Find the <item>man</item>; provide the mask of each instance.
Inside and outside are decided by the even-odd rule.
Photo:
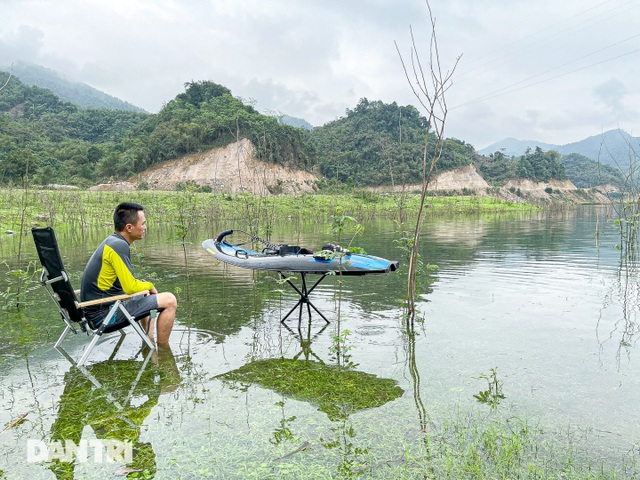
[[[167,344],[173,326],[178,302],[171,292],[158,293],[152,282],[137,280],[133,273],[130,256],[130,245],[135,241],[143,238],[147,227],[143,206],[136,203],[124,202],[115,207],[114,222],[115,232],[104,240],[93,254],[83,272],[81,286],[81,301],[88,301],[123,294],[132,294],[147,290],[151,293],[134,297],[123,302],[126,308],[147,329],[150,311],[156,310],[160,312],[157,321],[157,344]],[[97,329],[112,304],[104,304],[85,308],[87,320]],[[116,322],[127,321],[124,315],[119,309]],[[149,335],[153,340],[153,326],[149,326]]]

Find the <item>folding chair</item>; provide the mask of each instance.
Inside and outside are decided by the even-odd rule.
[[[58,307],[66,327],[54,346],[59,347],[69,332],[78,333],[78,325],[82,331],[93,337],[91,341],[78,362],[78,365],[84,365],[93,349],[103,334],[118,331],[124,336],[123,328],[130,325],[151,350],[155,348],[153,343],[147,334],[136,320],[127,310],[123,301],[134,296],[149,293],[148,290],[131,295],[119,295],[91,301],[79,302],[65,269],[59,250],[54,230],[50,227],[32,229],[32,234],[42,269],[40,281]],[[101,325],[94,330],[85,317],[84,308],[91,305],[97,305],[105,303],[113,303],[105,316]],[[119,309],[126,316],[127,322],[114,322]]]

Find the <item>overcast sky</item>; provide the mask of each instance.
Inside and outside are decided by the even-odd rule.
[[[394,41],[407,61],[411,53],[410,26],[425,64],[428,60],[430,25],[426,0],[0,0],[0,66],[22,61],[45,66],[154,113],[184,90],[184,82],[206,80],[222,84],[263,112],[270,111],[302,118],[317,126],[345,115],[362,98],[419,106],[404,75]],[[445,136],[461,139],[479,149],[507,137],[559,144],[569,143],[619,127],[638,137],[640,133],[640,0],[431,0],[443,71],[455,68],[452,87],[447,91],[448,117]]]

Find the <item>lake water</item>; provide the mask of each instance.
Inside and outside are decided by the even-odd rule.
[[[296,302],[296,295],[273,275],[221,265],[199,247],[202,240],[234,225],[202,226],[184,252],[162,228],[151,228],[147,239],[135,244],[134,264],[140,277],[152,278],[160,289],[176,291],[180,305],[169,351],[162,351],[141,369],[145,357],[134,334],[128,334],[112,358],[118,335],[98,345],[84,373],[51,347],[63,328],[59,315],[42,288],[29,282],[28,307],[19,312],[12,308],[1,309],[0,340],[0,428],[28,413],[23,422],[0,434],[0,478],[55,478],[53,473],[80,478],[122,475],[124,462],[45,463],[28,461],[28,442],[63,438],[89,441],[105,437],[133,441],[136,458],[130,468],[140,467],[156,478],[332,478],[344,475],[345,464],[358,473],[358,465],[390,463],[413,453],[424,431],[437,430],[447,419],[466,414],[524,419],[540,424],[560,446],[569,437],[594,458],[614,466],[637,451],[640,440],[640,366],[638,346],[638,308],[640,301],[635,268],[621,268],[618,235],[604,207],[583,207],[573,210],[531,214],[431,219],[424,227],[422,260],[438,267],[421,276],[420,318],[412,335],[407,333],[402,308],[407,271],[341,279],[329,276],[313,293],[312,300],[331,322],[328,326],[317,314],[297,328],[297,312],[283,325],[280,320]],[[368,221],[364,234],[352,242],[372,254],[405,262],[391,220]],[[58,238],[75,286],[87,258],[109,230],[104,228],[80,238]],[[331,239],[328,224],[295,225],[284,220],[271,239],[317,248]],[[295,393],[277,379],[293,358],[313,362],[314,376],[305,379],[289,372],[292,381],[325,383],[326,395],[308,388]],[[495,411],[473,397],[485,389],[493,371],[505,395]],[[0,255],[6,271],[15,266],[16,236],[0,240]],[[72,359],[78,359],[87,338],[77,334],[62,345]],[[371,399],[343,398],[342,381],[349,382],[358,391],[373,390]],[[10,274],[0,276],[0,302],[9,300],[16,282]],[[259,373],[259,365],[270,365],[260,378],[225,375],[243,367]],[[344,349],[336,355],[334,337],[340,324]],[[29,261],[36,257],[30,238],[23,249]],[[355,376],[346,378],[337,363],[350,366]],[[384,386],[399,386],[385,397]],[[384,477],[373,467],[367,475]]]

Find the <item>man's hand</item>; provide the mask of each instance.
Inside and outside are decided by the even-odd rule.
[[[150,294],[157,294],[158,292],[156,288],[154,287],[150,290]]]

